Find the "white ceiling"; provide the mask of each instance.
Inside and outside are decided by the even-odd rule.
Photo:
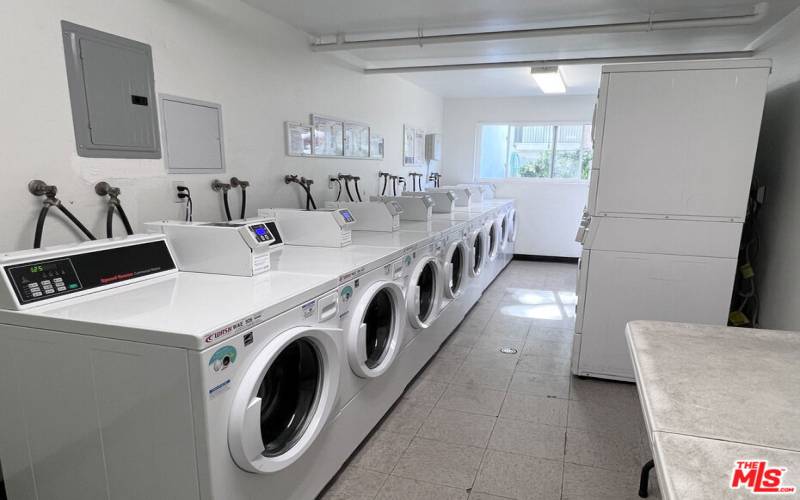
[[[338,32],[348,40],[416,36],[420,27],[425,35],[461,32],[501,30],[614,22],[645,21],[651,11],[656,19],[742,14],[752,12],[757,0],[405,0],[243,0],[322,41],[332,41]],[[744,50],[765,31],[800,5],[800,0],[768,0],[767,15],[758,23],[736,27],[692,29],[594,35],[562,36],[418,46],[361,49],[334,53],[360,68],[372,68],[524,60]],[[492,69],[406,73],[400,75],[444,97],[480,97],[541,95],[527,68]],[[564,67],[562,71],[571,94],[591,94],[596,92],[599,79],[599,67]]]

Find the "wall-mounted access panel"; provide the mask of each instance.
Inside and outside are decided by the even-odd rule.
[[[67,22],[61,21],[72,112],[78,155],[86,157],[125,158],[161,158],[151,50],[149,45]]]
[[[166,166],[169,173],[216,173],[225,171],[221,105],[215,103],[162,94],[159,95],[162,118],[163,140]]]

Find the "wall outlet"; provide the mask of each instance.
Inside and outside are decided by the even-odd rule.
[[[176,180],[171,182],[172,190],[172,195],[174,203],[185,203],[186,200],[178,197],[178,186],[187,186],[187,184],[183,181]]]

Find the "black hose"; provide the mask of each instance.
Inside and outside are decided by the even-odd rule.
[[[397,181],[403,185],[403,191],[406,191],[407,189],[407,184],[405,180],[404,179],[400,179]]]
[[[338,190],[336,200],[337,202],[341,200],[340,199],[342,192],[342,184],[340,180],[338,179],[333,179],[337,182],[338,186]]]
[[[384,176],[384,182],[383,187],[381,193],[381,195],[385,195],[386,190],[388,185],[388,176]]]
[[[397,196],[397,177],[393,177],[392,180],[393,195],[396,196]]]
[[[361,202],[363,201],[360,193],[360,189],[358,185],[358,178],[354,178],[354,183],[356,191],[356,194],[358,198],[358,201]]]
[[[247,201],[246,189],[242,188],[241,207],[241,212],[240,219],[245,219],[246,211],[246,199]]]
[[[35,232],[33,248],[40,248],[41,244],[43,229],[45,220],[49,210],[50,206],[49,204],[45,204],[42,208],[39,214],[37,221]]]
[[[225,213],[228,221],[231,221],[232,219],[229,206],[228,195],[227,191],[223,191],[223,200]]]
[[[310,185],[308,188],[307,186],[307,191],[308,201],[310,201],[311,206],[313,210],[317,210],[317,206],[311,192]]]
[[[62,213],[86,235],[88,239],[92,240],[96,240],[96,238],[76,217],[65,207],[59,203],[57,206]]]
[[[349,185],[349,183],[348,179],[345,179],[345,188],[350,202],[354,201]]]
[[[108,239],[113,237],[113,226],[114,204],[109,203],[107,208],[106,227],[106,231]]]
[[[116,203],[116,207],[125,228],[127,235],[133,235],[134,233],[126,214],[122,207],[121,203]]]

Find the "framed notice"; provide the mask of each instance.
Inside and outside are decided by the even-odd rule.
[[[288,156],[308,156],[312,155],[312,127],[296,122],[286,122],[286,150]]]
[[[343,156],[344,153],[343,134],[344,125],[342,120],[334,119],[312,114],[313,148],[313,154],[317,156]]]
[[[368,158],[370,155],[370,130],[368,125],[351,122],[344,122],[343,126],[344,134],[344,157]]]
[[[407,166],[415,165],[415,140],[416,134],[414,128],[404,124],[403,139],[403,164]]]
[[[415,129],[414,152],[414,164],[421,165],[425,164],[425,139],[426,135],[423,129]]]
[[[369,157],[373,159],[384,159],[384,138],[379,135],[374,134],[370,136],[370,146]]]

